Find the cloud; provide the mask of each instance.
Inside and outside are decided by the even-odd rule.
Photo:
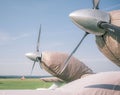
[[[29,36],[30,35],[25,33],[20,35],[19,35],[15,37],[11,37],[11,40],[18,40]]]
[[[30,34],[25,33],[18,35],[17,33],[17,36],[10,35],[9,33],[4,32],[0,32],[0,46],[3,46],[15,41],[19,41],[20,40],[28,37],[32,35]]]
[[[25,33],[17,36],[12,36],[9,34],[4,32],[0,32],[0,42],[11,41],[18,40],[29,36],[30,35]]]

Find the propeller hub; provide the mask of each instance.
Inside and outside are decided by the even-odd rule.
[[[99,28],[97,25],[99,21],[109,22],[108,23],[110,22],[110,17],[108,13],[98,10],[94,9],[82,9],[84,10],[80,10],[70,13],[69,17],[70,17],[74,24],[75,24],[81,29],[89,33],[91,33],[97,35],[102,35],[106,32],[104,30]]]
[[[26,53],[25,56],[31,60],[34,61],[38,61],[37,58],[41,56],[38,55],[38,53]]]

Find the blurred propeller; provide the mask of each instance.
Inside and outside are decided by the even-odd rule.
[[[59,74],[60,74],[64,71],[68,64],[70,59],[72,56],[76,51],[81,44],[82,42],[89,33],[87,32],[86,31],[84,35],[78,44],[68,57],[65,61],[65,63],[63,64],[65,64],[63,68]]]
[[[36,64],[35,60],[32,67],[31,74],[29,75],[32,75],[33,70],[35,66],[35,62]]]
[[[38,37],[37,44],[36,51],[39,52],[40,42],[41,30],[41,25],[40,25]]]
[[[41,25],[40,25],[38,37],[37,42],[36,51],[33,53],[29,53],[25,54],[27,58],[28,57],[30,60],[34,61],[31,72],[31,75],[33,71],[35,66],[35,63],[39,61],[38,58],[38,56],[40,60],[41,59],[39,53],[40,55],[39,50],[40,46],[40,42],[41,30]],[[40,65],[40,67],[41,67],[41,66]]]
[[[93,0],[93,9],[99,9],[99,1],[101,0]]]

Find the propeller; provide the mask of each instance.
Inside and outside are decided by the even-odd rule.
[[[65,61],[63,69],[61,70],[59,74],[60,74],[64,71],[68,64],[70,59],[75,52],[76,52],[78,48],[81,44],[85,38],[89,33],[87,32],[85,32],[84,36],[82,38],[75,48],[68,57]]]
[[[40,52],[39,54],[40,43],[41,29],[41,25],[40,25],[38,37],[37,42],[36,51],[33,53],[28,53],[24,55],[30,59],[30,60],[34,61],[33,66],[32,64],[31,75],[33,71],[36,63],[36,62],[40,61],[37,59],[41,59]],[[41,67],[41,66],[40,65],[40,67]]]
[[[76,12],[72,13],[69,15],[73,22],[74,22],[77,26],[81,28],[81,26],[78,25],[82,23],[83,26],[83,23],[85,24],[84,21],[85,19],[84,18],[81,19],[80,17],[81,17],[81,15],[84,16],[81,11],[81,14],[79,15],[79,11],[76,11]],[[74,53],[75,53],[79,46],[81,45],[81,44],[85,38],[88,34],[91,33],[91,31],[88,32],[87,30],[82,38],[76,47],[76,46],[75,49],[71,53],[65,61],[63,69],[61,70],[60,75],[65,69],[66,68],[69,62],[70,59]],[[93,9],[99,9],[99,2],[100,0],[93,0]],[[88,22],[85,27],[87,26],[87,24],[90,24]],[[80,19],[80,22],[79,22]],[[83,29],[83,27],[82,28]],[[92,13],[91,14],[92,14]],[[82,22],[83,22],[83,23]]]
[[[75,48],[68,57],[65,61],[64,63],[64,67],[62,69],[59,74],[60,74],[64,71],[68,64],[70,59],[72,56],[76,51],[81,44],[85,38],[85,37],[90,33],[86,31],[84,35],[80,41]],[[79,17],[77,14],[77,11],[76,13],[72,13],[69,15],[70,17],[73,21],[74,23],[75,21],[75,23],[79,28],[79,25],[77,21],[78,18],[79,20],[78,16]],[[93,9],[99,9],[99,1],[101,0],[93,0]]]
[[[104,34],[108,31],[112,32],[119,31],[120,31],[120,27],[115,25],[111,24],[111,17],[109,13],[99,10],[98,11],[99,7],[99,4],[100,0],[93,0],[93,9],[86,9],[78,10],[73,12],[69,15],[74,24],[84,31],[89,33],[92,34],[99,36],[105,35]],[[76,50],[76,48],[78,48],[77,46],[75,49],[70,55],[65,62],[65,65],[61,72],[63,72],[68,64],[68,62],[73,54]],[[85,38],[84,36],[82,40]],[[79,44],[78,45],[79,47]]]
[[[93,0],[93,9],[99,9],[99,4],[100,0]]]
[[[99,22],[98,23],[98,27],[105,30],[106,31],[115,32],[116,31],[120,31],[120,27],[106,22],[101,21]]]
[[[110,19],[109,18],[108,14],[105,13],[100,11],[98,13],[99,5],[100,0],[93,0],[93,9],[87,10],[79,10],[74,12],[69,15],[73,22],[75,24],[80,28],[84,30],[85,32],[85,34],[82,38],[78,44],[72,52],[65,61],[64,66],[61,71],[60,74],[64,71],[68,64],[70,59],[72,56],[76,51],[83,41],[88,34],[91,33],[98,35],[102,35],[104,32],[105,31],[101,32],[94,32],[97,31],[102,31],[95,25],[99,22],[95,22],[98,21],[94,19],[98,19],[98,20],[102,18],[103,14],[105,16],[107,17],[104,17],[104,18],[106,22]],[[99,14],[101,14],[100,16],[101,18],[97,18],[99,17]],[[94,20],[93,21],[93,22],[90,21]],[[94,25],[95,27],[92,26]],[[94,9],[96,10],[93,10]]]
[[[40,25],[38,37],[37,44],[36,51],[39,52],[40,42],[41,30],[41,25]]]
[[[34,61],[31,72],[31,76],[32,75],[33,70],[35,66],[35,63],[37,62]]]

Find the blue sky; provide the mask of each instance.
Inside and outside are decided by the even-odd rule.
[[[92,0],[0,0],[0,75],[29,75],[32,65],[33,62],[26,58],[24,54],[30,52],[34,52],[36,47],[36,42],[40,24],[42,24],[42,30],[40,47],[40,51],[58,51],[67,53],[71,53],[71,52],[84,34],[84,32],[75,26],[71,21],[69,17],[70,13],[76,10],[87,8],[92,8]],[[83,42],[82,44],[74,55],[76,57],[80,60],[82,61],[96,72],[119,70],[119,67],[116,66],[105,57],[102,54],[98,49],[95,43],[95,39],[94,35],[89,35]],[[101,0],[100,4],[100,8],[105,11],[109,11],[113,10],[118,9],[120,8],[120,0]],[[46,71],[40,70],[40,69],[37,63],[33,72],[33,75],[43,75],[48,74],[44,72]],[[117,5],[116,7],[111,7],[114,6]]]

